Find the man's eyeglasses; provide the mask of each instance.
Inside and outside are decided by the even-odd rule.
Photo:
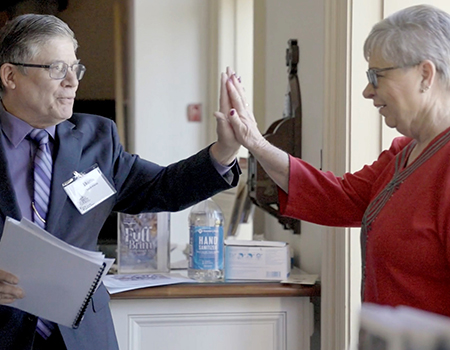
[[[36,68],[43,68],[48,69],[50,78],[58,80],[62,80],[66,77],[69,68],[75,73],[78,80],[82,79],[87,68],[82,64],[76,63],[70,66],[64,62],[58,61],[48,65],[41,65],[35,64],[19,63],[11,62],[9,63],[18,66]]]

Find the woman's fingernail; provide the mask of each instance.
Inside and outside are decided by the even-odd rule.
[[[230,114],[232,116],[234,116],[235,112],[235,110],[233,109],[231,109]]]
[[[239,83],[241,83],[242,82],[241,77],[240,75],[237,79],[238,79]]]

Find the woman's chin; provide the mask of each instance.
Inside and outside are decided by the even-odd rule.
[[[395,123],[396,122],[390,119],[385,117],[384,121],[387,127],[388,126],[390,128],[396,128],[397,124]]]

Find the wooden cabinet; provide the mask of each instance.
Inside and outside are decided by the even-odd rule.
[[[309,296],[317,296],[320,292],[318,286],[303,289],[299,286],[289,286],[272,283],[232,284],[180,285],[150,288],[112,295],[111,306],[119,344],[121,350],[238,350],[309,350],[314,323],[313,306]]]

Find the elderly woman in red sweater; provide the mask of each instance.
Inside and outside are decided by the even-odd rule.
[[[227,116],[217,112],[217,119],[229,122],[237,138],[256,158],[279,187],[279,199],[283,215],[323,225],[346,227],[360,226],[363,258],[363,301],[393,306],[407,305],[450,317],[450,15],[434,7],[421,5],[404,9],[386,18],[374,26],[364,45],[364,54],[368,62],[368,84],[362,93],[365,98],[371,99],[389,127],[397,129],[404,136],[394,139],[390,148],[381,153],[376,161],[357,172],[338,177],[329,172],[323,172],[271,145],[259,132],[253,115],[247,106],[244,90],[239,81],[228,71],[222,75],[222,104],[231,104],[233,108]]]

